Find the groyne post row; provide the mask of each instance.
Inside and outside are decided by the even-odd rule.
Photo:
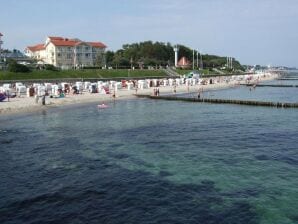
[[[260,87],[282,87],[286,88],[293,87],[298,88],[298,85],[286,85],[272,84],[274,85],[268,84],[256,84],[258,85],[252,84],[239,84],[241,85],[248,86],[253,87],[251,86]]]
[[[199,99],[195,98],[186,98],[171,96],[161,96],[141,95],[135,95],[138,97],[154,99],[159,100],[170,100],[177,101],[196,102],[205,103],[224,104],[236,104],[240,105],[259,106],[273,107],[282,108],[298,108],[298,103],[291,103],[275,102],[259,101],[241,100],[221,99],[217,99],[203,98]]]

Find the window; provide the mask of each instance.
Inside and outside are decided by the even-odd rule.
[[[90,54],[88,53],[86,53],[85,56],[87,58],[89,58]]]
[[[70,53],[67,53],[67,59],[71,59],[72,58]]]
[[[61,53],[58,53],[57,56],[60,57],[61,57]]]
[[[89,51],[89,47],[87,45],[85,48],[85,51]]]

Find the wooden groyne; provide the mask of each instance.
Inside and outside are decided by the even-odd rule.
[[[187,98],[172,96],[161,96],[141,95],[135,95],[138,97],[154,99],[159,100],[169,100],[176,101],[195,102],[204,103],[223,104],[236,104],[240,105],[259,106],[273,107],[282,108],[298,108],[298,103],[290,103],[276,102],[260,101],[242,100],[222,99],[200,98],[202,99],[192,98]]]
[[[275,79],[278,80],[298,80],[298,78],[277,78],[279,79]]]
[[[276,84],[239,84],[241,85],[253,87],[276,87],[287,88],[291,87],[294,88],[292,87],[297,88],[298,86],[298,85],[284,85],[280,84],[282,85]]]

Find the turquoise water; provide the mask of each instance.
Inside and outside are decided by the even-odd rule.
[[[251,100],[262,101],[285,102],[294,103],[298,103],[298,87],[259,87],[253,88],[250,86],[238,86],[231,89],[226,89],[214,91],[206,91],[201,94],[201,97],[211,98],[230,99]],[[298,80],[274,80],[270,81],[263,82],[260,84],[281,85],[298,85]],[[289,77],[298,79],[298,74],[294,73]],[[197,97],[194,95],[190,94],[189,97]],[[289,76],[285,76],[286,79]]]
[[[297,110],[233,105],[223,105],[147,100],[118,101],[107,109],[98,110],[95,103],[78,106],[69,106],[62,109],[51,109],[31,115],[9,117],[4,115],[0,119],[0,206],[0,223],[239,223],[256,223],[269,224],[298,223],[298,174],[297,170],[298,162],[297,142],[298,132]],[[258,99],[287,99],[294,102],[296,96],[284,96],[289,93],[269,94],[264,89],[258,88],[254,92]],[[243,99],[251,93],[248,89],[242,88],[211,93],[230,96],[236,92]]]
[[[230,89],[226,89],[215,91],[207,91],[202,93],[201,97],[211,98],[230,99],[254,100],[259,101],[265,101],[282,102],[297,103],[298,101],[298,88],[288,88],[280,87],[258,87],[254,88],[243,86],[239,86],[241,87],[237,87]],[[190,95],[190,97],[196,97],[191,95]]]

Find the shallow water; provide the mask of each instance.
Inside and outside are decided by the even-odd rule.
[[[258,87],[254,88],[250,86],[236,86],[235,88],[210,91],[206,91],[201,94],[201,97],[209,98],[232,99],[246,100],[265,101],[279,102],[298,103],[298,87]],[[281,85],[298,85],[298,80],[274,80],[270,81],[263,82],[260,84]],[[298,79],[298,73],[292,73],[289,77]],[[183,96],[192,97],[197,97],[193,94],[186,94]],[[289,76],[285,76],[286,79]]]
[[[207,91],[202,93],[201,97],[209,98],[232,99],[247,100],[262,101],[283,102],[294,103],[298,103],[298,88],[290,87],[258,87],[254,88],[245,86],[237,86],[237,87],[230,89],[224,89],[216,91]],[[194,95],[190,94],[189,96],[191,97],[195,97]]]
[[[78,106],[69,106],[62,109],[52,109],[32,115],[15,117],[1,116],[0,123],[0,223],[237,223],[298,223],[298,195],[298,156],[296,143],[298,136],[297,110],[233,105],[222,105],[146,100],[128,100],[111,104],[109,108],[100,110],[93,104]],[[227,93],[237,91],[245,96],[249,90],[241,88],[221,91]]]

